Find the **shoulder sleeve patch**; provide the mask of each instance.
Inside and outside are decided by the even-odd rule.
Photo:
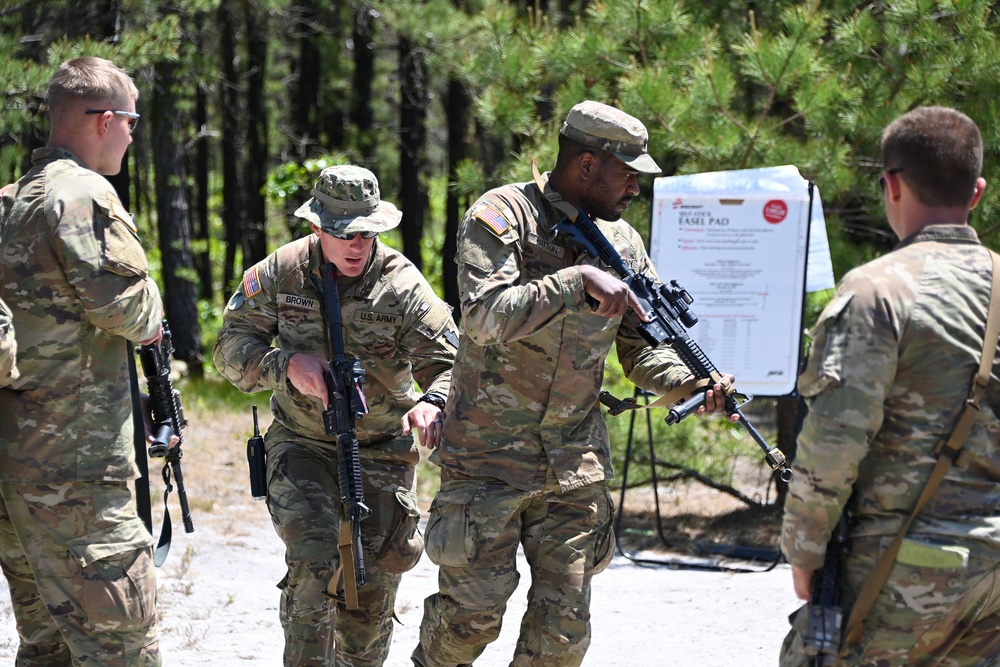
[[[494,234],[499,238],[509,229],[511,225],[508,219],[502,211],[490,204],[482,204],[473,212],[474,216]]]
[[[258,272],[258,266],[254,266],[244,274],[243,283],[244,291],[247,299],[252,298],[263,291]]]
[[[138,231],[132,216],[124,207],[115,193],[108,191],[107,198],[110,215],[123,223],[137,235]]]

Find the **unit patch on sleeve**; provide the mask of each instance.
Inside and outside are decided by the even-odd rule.
[[[490,204],[483,204],[475,213],[476,218],[482,222],[492,233],[499,237],[510,228],[510,223],[502,212]]]
[[[125,224],[130,229],[137,235],[138,231],[132,216],[124,207],[114,192],[107,192],[107,198],[111,216]]]
[[[258,268],[255,266],[245,273],[243,281],[243,288],[247,299],[251,298],[262,292],[262,288],[258,273]]]

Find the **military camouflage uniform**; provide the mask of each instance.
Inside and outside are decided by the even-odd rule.
[[[606,357],[614,343],[628,378],[641,387],[663,394],[691,374],[669,348],[650,349],[629,319],[598,317],[587,304],[579,264],[598,264],[551,232],[559,218],[534,182],[503,186],[485,194],[468,212],[459,231],[460,290],[464,317],[442,442],[430,459],[442,467],[442,486],[432,506],[426,534],[428,556],[440,567],[440,593],[427,597],[419,644],[412,659],[424,667],[470,664],[499,633],[506,602],[518,584],[514,558],[520,541],[532,569],[532,584],[513,665],[579,666],[589,643],[590,580],[613,556],[613,505],[605,480],[612,478],[608,432],[598,404]],[[597,221],[598,225],[631,269],[656,275],[638,233],[625,222]]]
[[[7,386],[10,382],[18,377],[18,372],[16,366],[16,342],[9,309],[4,302],[0,299],[0,387]]]
[[[325,592],[339,561],[337,550],[341,511],[335,438],[326,435],[321,414],[325,408],[317,398],[299,393],[286,378],[289,358],[298,352],[331,359],[319,269],[324,262],[318,237],[312,235],[284,246],[247,272],[242,285],[230,300],[214,353],[215,363],[224,376],[245,392],[270,390],[274,422],[265,437],[268,475],[268,504],[276,530],[286,544],[287,575],[282,582],[281,620],[286,632],[285,665],[382,665],[389,649],[395,596],[402,573],[414,567],[423,550],[423,540],[416,528],[420,513],[416,503],[414,469],[419,457],[412,436],[402,436],[400,419],[418,400],[414,379],[425,392],[446,396],[458,337],[448,306],[436,296],[421,274],[404,256],[375,240],[372,260],[360,278],[338,279],[345,353],[360,359],[367,376],[364,389],[370,412],[357,422],[366,503],[374,512],[362,525],[367,584],[359,589],[360,610],[350,611],[335,603]]]
[[[851,552],[847,564],[847,610],[880,553],[885,550],[916,503],[934,464],[933,447],[950,433],[979,364],[990,292],[991,264],[973,229],[963,226],[932,225],[902,242],[895,251],[847,274],[816,325],[808,363],[798,381],[810,408],[798,441],[794,475],[786,502],[781,547],[790,564],[807,569],[821,568],[832,528],[854,488]],[[1000,559],[1000,485],[996,484],[1000,473],[999,356],[980,412],[965,445],[969,463],[952,467],[934,496],[916,518],[886,584],[868,617],[862,642],[851,646],[845,664],[883,665],[903,664],[909,654],[910,665],[980,665],[1000,654],[1000,596],[996,569]],[[783,650],[782,665],[803,664],[800,641],[794,629]]]
[[[159,330],[162,315],[159,294],[151,277],[130,215],[123,208],[106,179],[88,169],[66,149],[42,148],[32,153],[33,168],[15,184],[4,189],[0,217],[0,293],[12,311],[17,334],[19,378],[0,393],[0,548],[3,570],[9,582],[20,639],[17,665],[68,664],[72,652],[74,663],[102,665],[159,665],[151,536],[137,516],[127,481],[136,477],[127,342],[152,339]]]

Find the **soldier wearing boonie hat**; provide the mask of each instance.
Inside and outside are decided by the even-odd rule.
[[[309,200],[295,211],[295,215],[308,221],[327,233],[336,236],[345,236],[360,232],[379,233],[393,229],[399,224],[402,214],[393,204],[381,200],[378,181],[372,172],[365,168],[349,165],[327,167],[320,173]]]
[[[431,508],[425,536],[427,556],[440,567],[439,591],[425,600],[419,644],[411,656],[416,667],[450,667],[473,663],[499,632],[508,600],[518,585],[516,554],[519,543],[530,565],[531,591],[511,664],[575,667],[582,663],[590,638],[591,578],[605,568],[614,554],[613,505],[607,483],[612,474],[608,436],[598,402],[606,358],[614,344],[627,376],[645,389],[662,395],[689,377],[688,369],[670,348],[650,350],[626,312],[640,307],[629,287],[552,230],[569,208],[587,211],[630,268],[656,276],[640,236],[621,216],[639,191],[636,174],[660,172],[648,151],[648,134],[640,121],[607,105],[587,100],[571,108],[561,129],[557,162],[550,174],[535,173],[535,181],[505,185],[485,193],[467,212],[459,229],[457,255],[463,324],[441,445],[430,457],[441,469],[441,486]],[[724,394],[717,384],[707,393],[706,413],[724,409]],[[588,296],[599,304],[591,309]]]
[[[437,446],[458,338],[450,310],[408,259],[380,242],[376,235],[399,225],[401,214],[394,205],[381,200],[378,182],[373,173],[361,167],[341,165],[322,170],[311,196],[294,214],[309,221],[316,233],[284,245],[248,271],[227,307],[213,355],[221,374],[244,392],[270,390],[273,421],[266,434],[267,502],[275,529],[286,545],[287,573],[279,585],[282,591],[279,615],[285,635],[284,665],[382,665],[386,658],[391,640],[395,596],[403,573],[415,565],[423,551],[415,489],[415,466],[419,458],[411,430],[416,429],[424,446]],[[327,594],[343,587],[337,548],[341,517],[337,441],[326,435],[322,414],[329,402],[324,378],[330,353],[321,267],[328,262],[336,267],[345,354],[359,359],[367,374],[364,390],[370,412],[356,422],[366,503],[373,514],[361,523],[367,582],[357,590],[358,608],[345,611],[346,601]]]

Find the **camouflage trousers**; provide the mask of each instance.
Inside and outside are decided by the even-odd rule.
[[[887,667],[907,665],[913,667],[968,667],[1000,664],[1000,562],[969,556],[967,549],[930,542],[914,537],[905,540],[887,581],[864,622],[865,631],[860,640],[847,646],[836,666]],[[847,561],[845,613],[849,609],[867,575],[874,567],[878,556],[892,541],[893,536],[857,538]],[[806,615],[802,607],[789,617],[793,627],[781,647],[780,667],[796,667],[810,664],[802,646]]]
[[[16,661],[17,667],[64,667],[89,664],[98,667],[157,667],[161,664],[156,627],[156,586],[152,555],[152,538],[136,514],[129,486],[123,482],[78,482],[43,485],[16,485],[0,481],[0,564],[9,586],[20,641]]]
[[[403,573],[415,566],[423,551],[423,539],[417,528],[419,517],[415,489],[415,452],[413,461],[379,460],[377,448],[363,448],[362,473],[365,503],[373,512],[361,525],[366,584],[359,588],[359,610],[348,610],[325,592],[339,565],[338,542],[342,512],[336,451],[329,446],[307,440],[280,426],[272,426],[267,435],[268,506],[275,529],[286,546],[286,575],[278,585],[282,592],[279,613],[285,636],[284,665],[297,666],[378,667],[386,660],[391,639],[395,596]]]
[[[426,531],[427,554],[439,568],[439,593],[426,598],[419,643],[411,657],[418,667],[469,666],[499,634],[506,604],[517,587],[516,551],[521,544],[530,568],[531,584],[512,667],[574,667],[581,664],[590,642],[590,602],[592,577],[606,567],[614,554],[613,503],[605,483],[595,483],[560,494],[554,482],[541,491],[525,492],[495,479],[463,477],[443,470],[441,487],[433,503]]]

